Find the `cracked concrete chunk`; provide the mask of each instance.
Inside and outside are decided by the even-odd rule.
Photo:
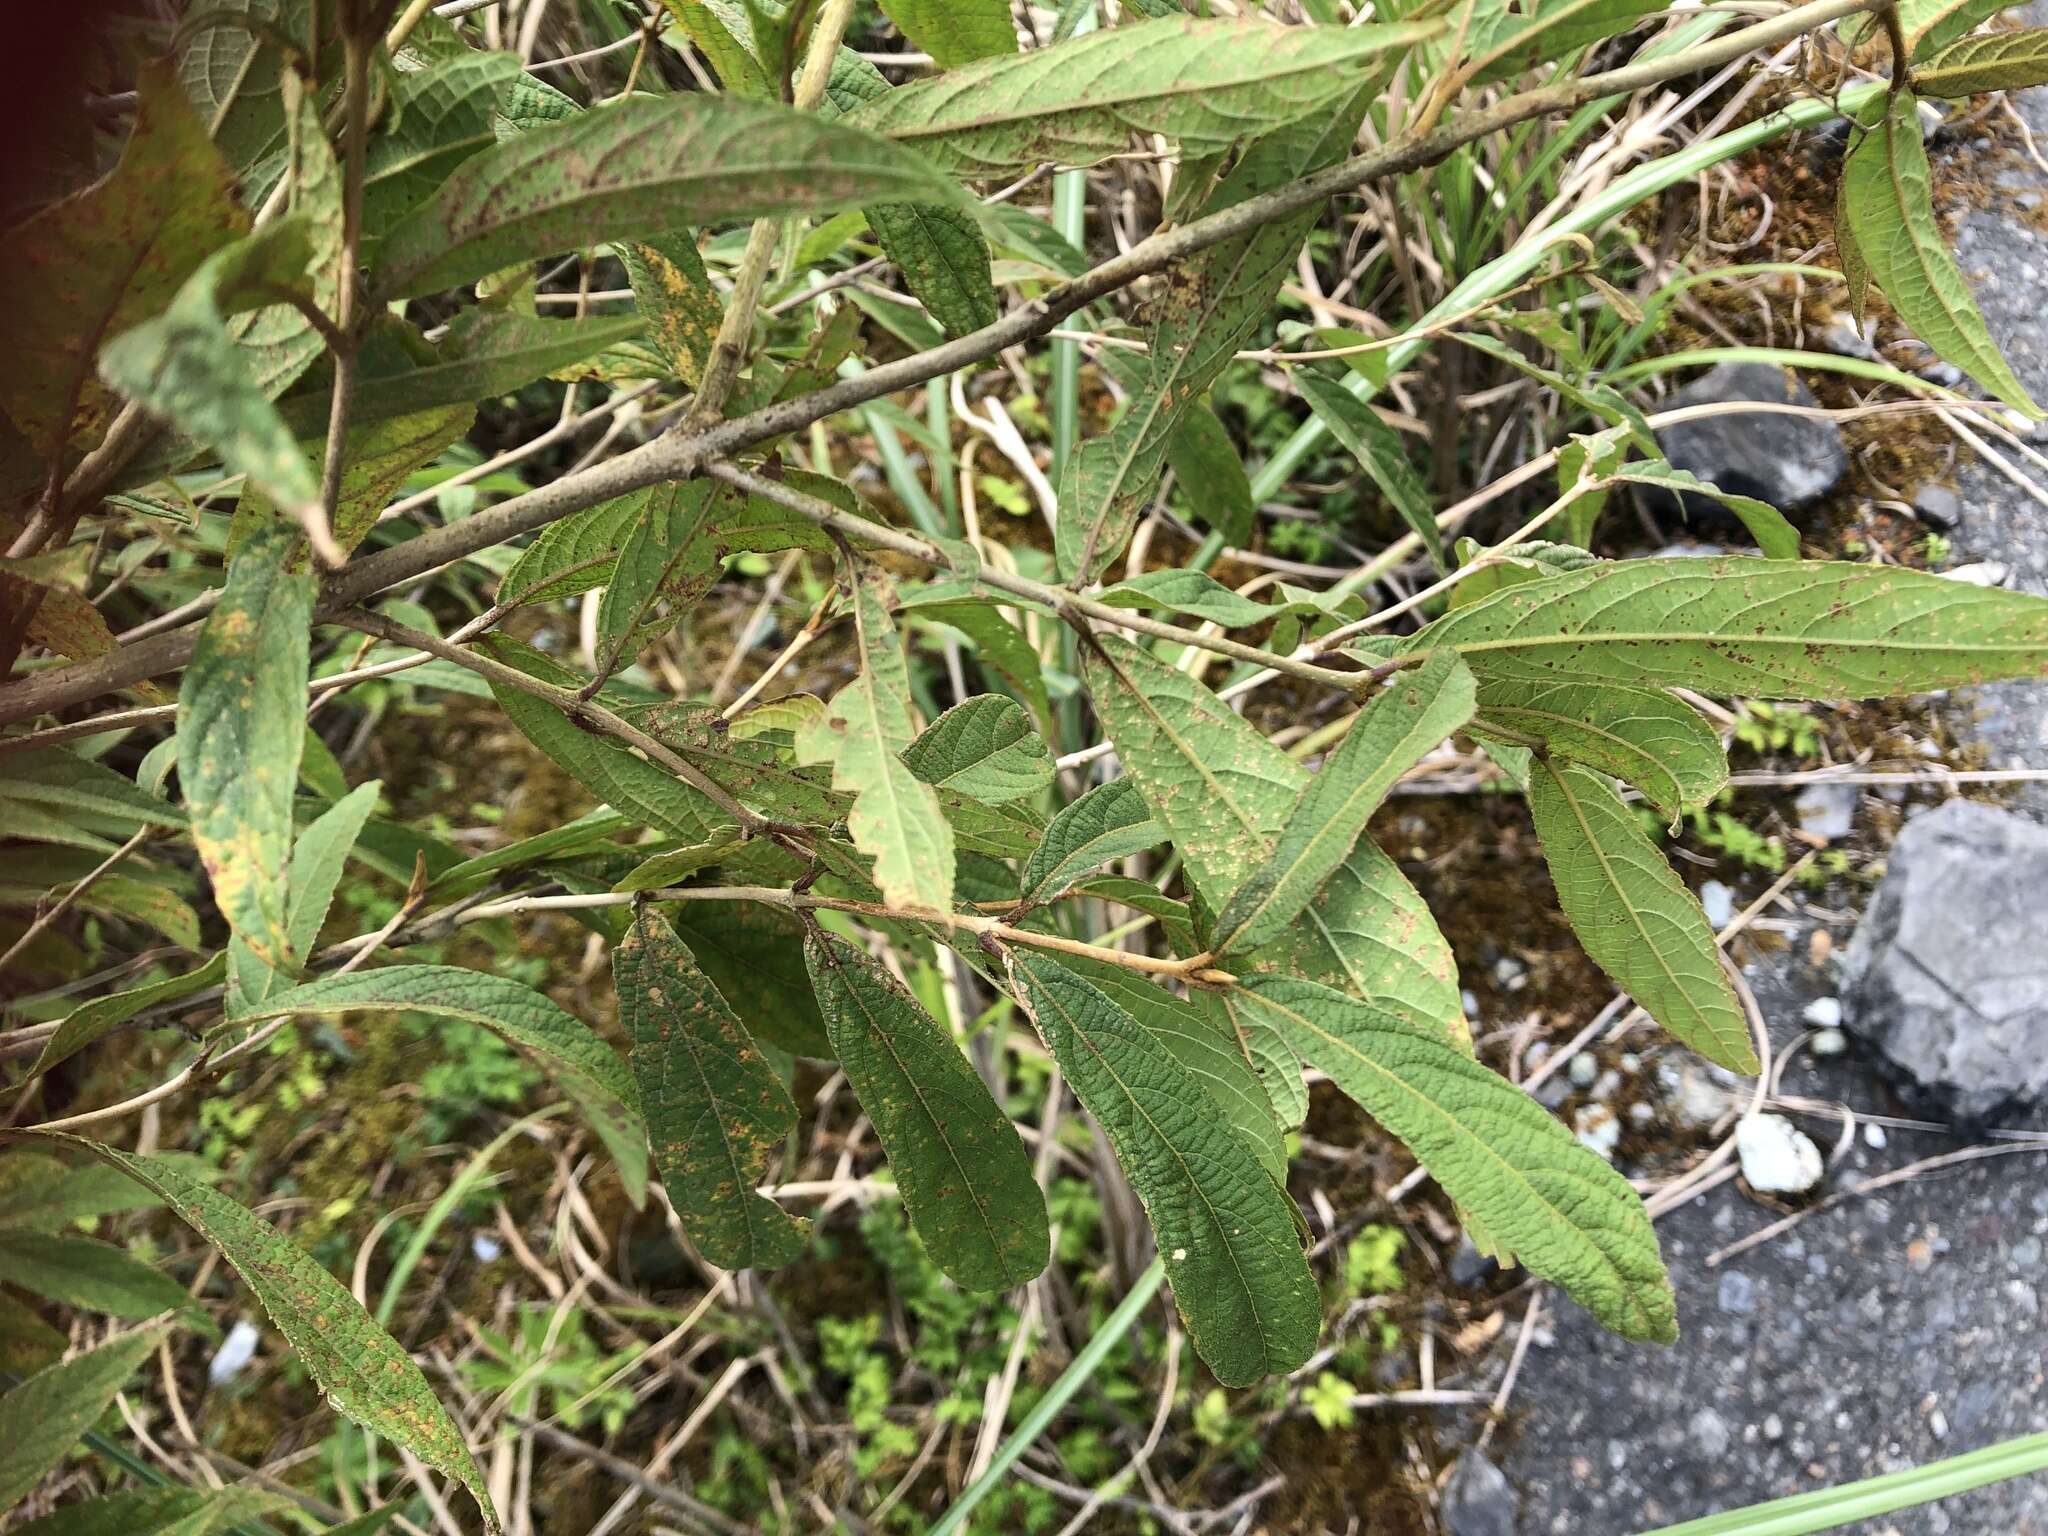
[[[1853,1032],[1873,1045],[1904,1092],[1935,1112],[1979,1125],[2048,1098],[2048,829],[2000,809],[1957,799],[1911,819],[1891,851],[1887,874],[1844,959],[1846,1021]]]

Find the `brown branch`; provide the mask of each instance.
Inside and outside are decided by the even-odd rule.
[[[798,398],[769,405],[735,419],[669,435],[408,542],[353,561],[328,578],[319,616],[328,620],[369,596],[633,490],[701,473],[708,464],[843,411],[982,361],[1011,346],[1039,338],[1083,306],[1233,237],[1371,181],[1435,165],[1465,145],[1525,121],[1719,66],[1853,15],[1878,10],[1887,0],[1816,0],[1673,57],[1652,59],[1519,93],[1418,139],[1400,140],[1212,215],[1159,232],[976,332]],[[186,629],[0,688],[0,725],[93,698],[185,665],[196,637]]]

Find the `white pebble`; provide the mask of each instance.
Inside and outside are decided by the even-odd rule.
[[[1768,1114],[1745,1115],[1736,1125],[1736,1139],[1742,1174],[1753,1189],[1760,1193],[1797,1194],[1812,1189],[1820,1180],[1825,1169],[1821,1155],[1813,1141],[1782,1117]]]
[[[1838,997],[1821,997],[1810,1003],[1803,1012],[1804,1021],[1818,1029],[1835,1029],[1841,1025],[1843,1017],[1842,1005]]]

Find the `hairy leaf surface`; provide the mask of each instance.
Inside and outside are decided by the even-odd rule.
[[[200,1182],[168,1159],[140,1156],[68,1136],[56,1138],[77,1145],[157,1194],[181,1220],[217,1249],[240,1276],[335,1410],[348,1420],[412,1451],[423,1463],[460,1481],[476,1499],[488,1532],[501,1529],[483,1477],[460,1432],[403,1348],[372,1319],[355,1297],[291,1239],[231,1199]]]
[[[1458,649],[1483,684],[1571,680],[1641,686],[1677,686],[1764,699],[1843,699],[1928,690],[2048,672],[2048,600],[1897,568],[1813,561],[1785,562],[1740,558],[1619,561],[1512,586],[1440,620],[1402,642],[1399,655],[1416,657],[1442,645]]]
[[[1124,148],[1131,133],[1155,133],[1179,140],[1187,155],[1223,151],[1256,134],[1313,116],[1352,92],[1389,54],[1436,30],[1436,23],[1340,28],[1281,28],[1243,19],[1195,20],[1179,16],[1121,26],[1013,57],[985,59],[888,93],[850,113],[849,121],[917,149],[941,169],[962,176],[994,176],[1050,161],[1086,166]]]
[[[1721,1066],[1751,1075],[1759,1070],[1747,1020],[1723,971],[1712,928],[1699,905],[1606,779],[1586,769],[1538,758],[1530,770],[1529,803],[1562,909],[1589,955],[1660,1024],[1680,1040]]]
[[[1219,953],[1255,949],[1282,934],[1351,853],[1372,815],[1399,777],[1472,716],[1476,688],[1469,669],[1452,653],[1438,653],[1408,678],[1396,678],[1369,702],[1301,794],[1285,824],[1271,858],[1237,890],[1216,922],[1214,946]]]
[[[1092,789],[1067,805],[1052,819],[1025,866],[1020,897],[1029,904],[1051,901],[1082,877],[1108,863],[1148,849],[1166,840],[1167,830],[1155,821],[1135,780],[1121,777]]]
[[[1575,682],[1528,683],[1516,682],[1482,684],[1478,694],[1479,714],[1472,731],[1484,737],[1488,723],[1542,741],[1554,756],[1596,768],[1633,784],[1667,817],[1711,800],[1726,783],[1729,767],[1718,736],[1693,708],[1664,690]]]
[[[806,941],[806,958],[835,1054],[885,1150],[909,1215],[936,1264],[959,1284],[974,1290],[1006,1290],[1039,1274],[1049,1258],[1048,1218],[1029,1157],[1015,1129],[952,1037],[887,970],[842,940],[815,931]]]
[[[532,130],[471,158],[382,242],[373,276],[374,291],[384,300],[434,292],[549,254],[610,241],[642,240],[685,227],[739,218],[837,212],[873,201],[964,202],[961,191],[919,157],[855,126],[793,111],[779,103],[693,92],[635,99]]]
[[[1864,133],[1845,159],[1838,212],[1854,245],[1859,272],[1877,285],[1898,315],[1925,343],[2005,402],[2038,417],[2039,411],[1993,341],[1966,280],[1946,247],[1934,209],[1931,177],[1916,98],[1909,91],[1890,94],[1880,119]]]
[[[174,1280],[113,1245],[75,1234],[42,1233],[0,1229],[0,1281],[65,1304],[137,1321],[185,1306],[192,1299]]]
[[[1368,404],[1332,379],[1307,366],[1294,370],[1293,381],[1317,418],[1354,457],[1405,524],[1418,537],[1438,572],[1447,570],[1443,537],[1427,488],[1398,435]]]
[[[1320,1300],[1300,1246],[1287,1195],[1205,1092],[1190,1092],[1187,1073],[1172,1052],[1096,986],[1047,956],[1018,950],[1010,958],[1011,975],[1075,1094],[1104,1129],[1151,1221],[1175,1299],[1197,1352],[1225,1385],[1242,1385],[1298,1367],[1314,1347],[1320,1324]]]
[[[1629,1184],[1599,1156],[1578,1145],[1560,1123],[1530,1097],[1434,1034],[1314,982],[1271,976],[1246,983],[1247,1000],[1291,1046],[1405,1143],[1458,1205],[1473,1212],[1491,1235],[1533,1272],[1556,1282],[1604,1323],[1627,1337],[1667,1342],[1677,1336],[1674,1298],[1647,1214]]]
[[[991,805],[1040,794],[1052,783],[1053,763],[1044,739],[1019,705],[1001,695],[983,694],[969,699],[943,713],[903,751],[904,760],[919,777],[936,788],[956,790]]]
[[[783,1084],[673,930],[651,908],[642,908],[612,958],[622,1021],[632,1042],[632,1064],[654,1141],[656,1164],[680,1221],[707,1258],[724,1268],[774,1267],[792,1261],[804,1250],[806,1229],[755,1191],[774,1149],[796,1123],[795,1109]]]
[[[2021,89],[2048,82],[2048,27],[1964,37],[1913,66],[1913,86],[1920,94],[1942,98],[1959,98],[1982,92]]]
[[[133,1373],[162,1340],[167,1330],[161,1326],[127,1332],[70,1360],[46,1367],[0,1398],[0,1512],[16,1505],[95,1423]]]

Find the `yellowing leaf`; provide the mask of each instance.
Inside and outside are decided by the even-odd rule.
[[[238,936],[266,963],[277,967],[287,962],[286,877],[293,832],[292,801],[305,732],[313,577],[286,570],[299,541],[296,530],[277,525],[250,539],[232,563],[222,598],[208,618],[179,693],[177,735],[180,778],[196,844],[213,886],[216,904]]]

